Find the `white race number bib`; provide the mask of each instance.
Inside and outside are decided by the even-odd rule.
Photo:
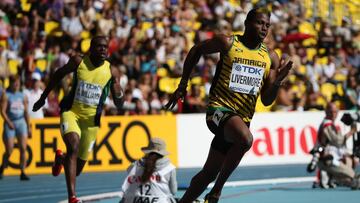
[[[75,100],[76,100],[88,105],[97,105],[99,102],[102,92],[102,86],[95,84],[86,83],[85,81],[79,81],[78,86],[76,90],[75,96]]]
[[[229,86],[230,90],[241,93],[253,95],[257,95],[258,92],[261,86],[262,81],[265,70],[264,68],[246,65],[238,63],[233,63],[232,70],[230,77]]]

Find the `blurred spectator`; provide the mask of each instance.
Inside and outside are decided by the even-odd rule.
[[[118,113],[118,111],[114,102],[112,96],[108,97],[105,101],[104,110],[105,115],[117,115]]]
[[[77,39],[80,37],[80,33],[83,31],[83,27],[81,23],[80,18],[81,17],[77,16],[77,10],[75,6],[76,5],[71,5],[68,7],[66,7],[65,11],[65,15],[61,20],[61,26],[64,33],[72,38]]]
[[[115,25],[115,23],[113,17],[113,10],[109,9],[107,10],[105,10],[103,16],[98,22],[98,34],[101,35],[108,36],[111,30],[114,29]]]
[[[310,90],[307,94],[305,99],[304,110],[307,111],[315,111],[324,110],[324,106],[320,103],[319,104],[319,100],[325,100],[323,96],[318,92],[317,92]]]
[[[82,2],[84,3],[83,8],[80,12],[79,14],[80,20],[84,28],[84,29],[89,31],[93,29],[95,26],[94,24],[96,20],[96,11],[93,6],[93,1],[91,0],[86,0]]]
[[[11,26],[8,24],[9,23],[4,21],[4,17],[5,13],[0,10],[0,39],[6,39],[10,36],[10,32]]]
[[[64,14],[63,10],[64,6],[64,1],[62,0],[51,0],[46,3],[50,4],[48,6],[49,9],[47,11],[47,18],[48,20],[52,20],[57,22],[61,21],[61,17],[62,18]]]
[[[353,75],[348,75],[346,84],[345,93],[345,108],[351,110],[358,110],[360,107],[359,99],[360,95],[359,94],[359,90],[357,87],[357,80],[355,76]]]
[[[336,35],[340,37],[341,37],[345,44],[346,43],[351,42],[352,35],[351,34],[351,27],[349,21],[351,20],[347,19],[349,18],[343,17],[342,21],[342,25],[337,27],[335,31]]]
[[[328,22],[324,20],[323,22],[322,20],[318,39],[318,44],[319,52],[321,48],[325,49],[324,55],[325,55],[329,54],[329,50],[333,47],[335,40],[335,38],[332,30],[329,23]]]
[[[19,54],[21,50],[22,41],[20,37],[19,28],[16,26],[15,26],[11,28],[11,34],[7,41],[8,45],[9,54],[9,58],[16,59],[19,57]]]
[[[131,90],[126,90],[124,94],[125,94],[124,97],[124,102],[122,110],[121,108],[122,113],[120,114],[125,115],[130,115],[130,112],[134,110],[135,108],[135,103],[132,102],[132,94]]]
[[[28,136],[31,136],[31,130],[29,121],[29,117],[27,109],[28,107],[28,103],[27,98],[21,90],[20,91],[21,84],[19,76],[12,75],[9,77],[10,83],[8,90],[2,92],[1,99],[1,114],[4,120],[3,139],[5,147],[5,151],[2,157],[2,163],[0,167],[0,179],[2,179],[4,170],[9,164],[8,160],[12,153],[14,148],[15,138],[16,136],[19,146],[20,152],[20,156],[19,160],[21,173],[20,176],[20,180],[29,180],[29,177],[25,174],[26,162],[26,149]]]
[[[150,114],[161,114],[161,109],[162,111],[163,106],[160,100],[159,99],[158,94],[155,92],[151,92],[149,97],[150,111],[151,111]]]
[[[201,97],[200,86],[198,85],[193,84],[191,87],[191,91],[190,92],[186,97],[184,101],[184,105],[183,110],[184,113],[204,113],[206,109],[206,104],[202,98]]]
[[[3,79],[8,77],[10,73],[10,71],[8,67],[8,52],[6,48],[5,50],[5,47],[1,45],[0,46],[0,78]]]
[[[116,36],[121,39],[121,38],[124,39],[128,38],[129,34],[130,34],[131,26],[128,22],[128,18],[127,16],[123,16],[117,23],[116,32]]]
[[[336,69],[334,61],[334,57],[333,56],[329,56],[328,59],[328,61],[326,65],[325,63],[322,67],[326,82],[327,81],[333,81],[333,78],[335,74]]]
[[[351,67],[355,68],[358,72],[360,69],[360,53],[359,48],[357,51],[353,45],[349,45],[348,47],[347,45],[347,61]]]
[[[44,118],[44,109],[48,108],[48,104],[46,99],[45,105],[38,111],[34,112],[33,113],[32,108],[35,103],[40,97],[43,92],[44,86],[44,85],[41,80],[41,74],[37,72],[33,72],[31,76],[31,80],[29,86],[29,87],[24,90],[24,94],[28,99],[28,111],[30,118],[35,118],[37,119]]]
[[[60,116],[60,111],[59,100],[58,95],[54,92],[56,91],[51,91],[48,96],[47,99],[48,106],[43,110],[45,111],[44,113],[45,117],[56,117]]]
[[[286,82],[285,84],[280,87],[277,98],[276,99],[275,105],[273,106],[273,110],[278,111],[290,111],[292,107],[292,100],[294,95],[292,91],[291,90],[291,85],[293,85],[289,82]]]

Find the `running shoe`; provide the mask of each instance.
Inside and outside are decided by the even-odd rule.
[[[56,149],[56,152],[53,166],[52,167],[52,175],[56,177],[57,176],[60,174],[63,167],[62,160],[63,153],[62,152],[59,148],[57,151]]]
[[[219,197],[214,196],[210,194],[206,194],[204,201],[204,203],[218,203],[219,199]]]
[[[74,196],[69,199],[69,203],[82,203],[82,200],[78,198],[75,196]]]

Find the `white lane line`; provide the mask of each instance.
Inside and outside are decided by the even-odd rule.
[[[309,182],[314,181],[317,179],[314,177],[295,177],[291,178],[282,178],[266,179],[254,180],[236,181],[230,181],[225,183],[224,187],[231,187],[244,186],[257,185],[276,184],[286,183],[303,182]],[[210,183],[212,184],[209,184],[208,188],[210,188],[214,186],[214,183]]]

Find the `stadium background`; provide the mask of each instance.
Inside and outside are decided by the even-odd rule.
[[[148,0],[144,1],[120,0],[96,0],[92,1],[54,0],[33,1],[29,0],[6,0],[0,2],[0,67],[1,89],[8,87],[8,76],[15,73],[21,76],[24,89],[31,89],[32,81],[37,80],[42,88],[46,85],[51,75],[68,60],[71,55],[86,53],[92,36],[99,34],[110,36],[109,59],[113,65],[112,70],[120,79],[126,94],[126,101],[123,111],[115,112],[111,97],[107,101],[97,142],[97,148],[85,169],[86,172],[114,171],[123,171],[133,159],[141,157],[140,148],[148,143],[148,136],[159,136],[165,139],[171,153],[170,158],[179,168],[202,167],[212,135],[206,128],[204,120],[205,105],[218,55],[210,55],[202,58],[192,75],[188,91],[188,96],[183,104],[179,103],[173,112],[164,112],[161,107],[167,102],[168,96],[176,89],[182,69],[183,60],[191,46],[218,33],[241,33],[243,29],[243,21],[247,13],[255,4],[267,6],[272,12],[272,27],[265,42],[279,54],[288,54],[295,63],[293,71],[288,81],[280,90],[278,100],[269,107],[265,107],[258,101],[255,118],[251,127],[255,137],[254,148],[247,154],[243,165],[304,164],[311,160],[308,151],[312,146],[317,127],[324,115],[323,109],[327,101],[335,101],[341,110],[358,110],[360,102],[360,84],[359,80],[360,58],[360,0],[281,0],[277,1],[193,0],[186,1],[176,0]],[[32,119],[33,136],[29,141],[28,155],[32,158],[26,171],[30,174],[49,174],[54,152],[57,147],[65,149],[58,130],[59,112],[58,103],[70,88],[71,76],[68,76],[49,96],[49,107],[44,109],[45,119]],[[15,150],[11,158],[14,168],[18,162],[18,152]],[[18,170],[11,168],[5,170],[5,175],[18,175]],[[347,129],[340,123],[343,133]],[[5,150],[1,143],[0,154]],[[355,77],[354,84],[349,81]]]

